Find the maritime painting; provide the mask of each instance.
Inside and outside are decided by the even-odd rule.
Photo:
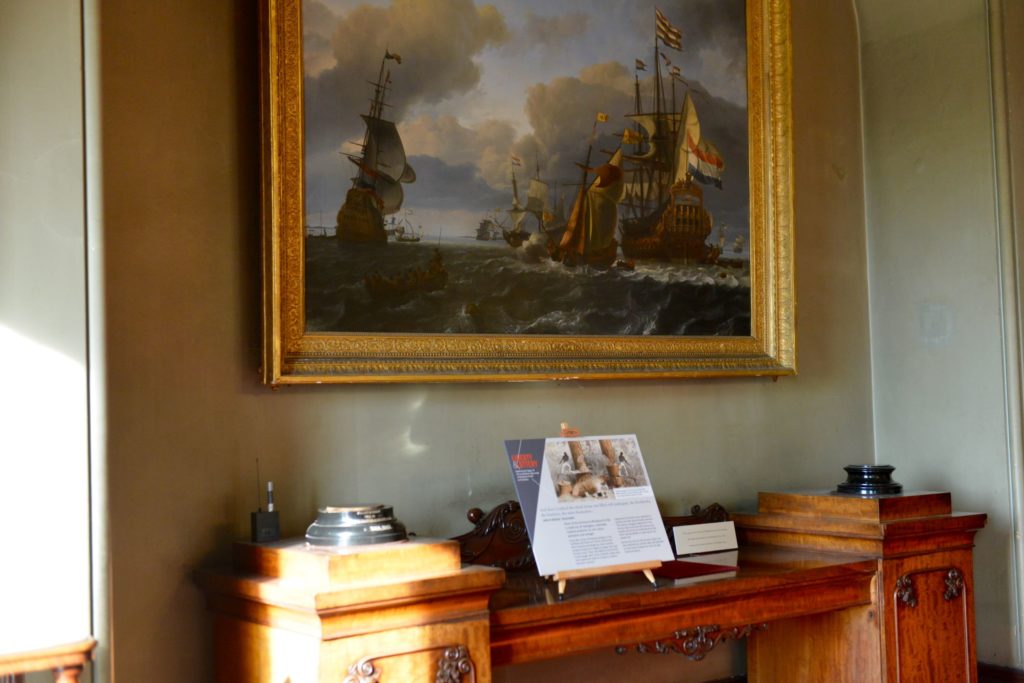
[[[738,337],[751,336],[751,231],[746,16],[744,0],[674,0],[595,3],[573,0],[302,0],[305,328],[308,333]]]

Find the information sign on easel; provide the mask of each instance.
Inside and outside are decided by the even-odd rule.
[[[508,440],[505,444],[517,493],[540,574],[553,577],[558,583],[559,595],[564,594],[566,580],[608,574],[641,571],[654,584],[652,571],[673,556],[635,435],[591,436],[583,437],[563,423],[561,438]]]

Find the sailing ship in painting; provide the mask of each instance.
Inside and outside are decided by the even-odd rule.
[[[641,112],[634,116],[647,135],[636,145],[637,151],[630,158],[633,183],[627,205],[629,213],[621,222],[622,251],[627,257],[673,259],[701,262],[715,261],[721,249],[706,242],[712,231],[713,216],[704,206],[704,194],[701,184],[721,185],[724,160],[712,143],[701,135],[699,119],[691,96],[688,91],[684,96],[681,113],[656,109],[653,113]],[[661,98],[656,96],[656,107]]]
[[[408,216],[410,211],[406,210],[405,214],[400,220],[396,220],[393,215],[390,225],[386,230],[388,234],[394,241],[402,243],[416,243],[421,241],[422,237],[422,226],[416,227],[409,221]]]
[[[656,9],[654,91],[648,108],[643,107],[638,72],[647,69],[644,61],[636,59],[635,90],[635,113],[630,116],[634,127],[623,130],[621,147],[611,152],[607,163],[590,167],[597,124],[609,120],[606,114],[597,113],[585,161],[579,165],[583,174],[568,220],[547,212],[549,187],[537,176],[531,179],[525,205],[520,202],[515,166],[522,165],[518,157],[512,156],[512,207],[508,212],[514,226],[503,234],[510,247],[519,248],[531,233],[524,226],[528,215],[536,216],[536,232],[545,236],[550,258],[569,266],[586,265],[603,269],[620,262],[619,251],[628,259],[677,260],[713,264],[723,251],[724,241],[715,247],[706,242],[712,231],[713,215],[705,208],[702,184],[721,187],[725,162],[715,145],[702,134],[696,106],[688,89],[677,107],[676,83],[684,82],[677,67],[670,67],[667,85],[661,71],[662,53],[658,42],[680,50],[681,33]],[[631,153],[624,153],[622,146],[632,147]]]
[[[412,167],[408,164],[403,144],[395,123],[384,118],[385,97],[391,82],[391,72],[387,65],[389,61],[402,62],[399,55],[386,50],[374,87],[369,113],[361,116],[366,127],[359,155],[345,154],[358,169],[337,216],[337,238],[343,242],[387,244],[388,236],[384,224],[384,216],[400,211],[404,197],[402,184],[415,182],[416,176]]]
[[[515,168],[522,166],[522,160],[513,153],[510,157],[512,165],[511,177],[512,191],[512,206],[507,212],[511,222],[511,230],[502,229],[502,237],[512,248],[518,248],[534,234],[540,235],[550,241],[559,239],[565,228],[563,201],[558,195],[557,182],[554,191],[556,198],[553,203],[550,198],[551,190],[548,182],[541,179],[539,161],[535,166],[535,175],[528,180],[525,204],[520,201],[518,180],[515,174]]]
[[[655,9],[654,91],[650,107],[644,111],[637,75],[635,79],[636,112],[630,117],[635,123],[634,130],[625,130],[623,140],[634,144],[634,153],[629,156],[632,183],[628,194],[627,213],[620,226],[623,252],[628,257],[674,259],[702,262],[715,261],[722,247],[707,245],[707,239],[712,230],[713,216],[704,206],[703,190],[698,183],[721,187],[725,162],[714,144],[703,136],[696,107],[688,87],[683,96],[681,109],[677,109],[676,83],[684,83],[678,67],[669,65],[669,89],[662,76],[661,61],[668,61],[661,52],[659,43],[676,50],[681,50],[681,33],[660,10]],[[636,71],[647,70],[644,62],[637,58]]]
[[[548,241],[548,250],[552,259],[568,266],[587,265],[605,269],[617,261],[618,243],[615,237],[618,220],[618,203],[623,199],[625,184],[622,163],[623,157],[621,149],[615,151],[607,162],[593,169],[590,166],[594,135],[592,134],[585,163],[581,164],[582,179],[564,231],[559,239]],[[596,132],[597,122],[607,120],[607,116],[598,113],[594,126]],[[594,180],[590,180],[590,171],[594,172]]]
[[[523,227],[527,213],[526,209],[520,201],[517,180],[514,167],[511,172],[512,196],[512,206],[507,212],[511,220],[512,226],[510,230],[502,230],[503,239],[513,248],[518,248],[529,238],[529,234]],[[521,165],[520,161],[513,154],[512,159],[513,166]]]
[[[495,216],[492,214],[481,219],[476,230],[475,239],[479,241],[490,241],[502,239],[502,228]]]

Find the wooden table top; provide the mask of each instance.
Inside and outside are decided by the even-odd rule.
[[[301,627],[326,639],[348,629],[367,612],[403,614],[402,605],[451,599],[462,605],[472,598],[489,611],[492,663],[498,665],[557,657],[569,653],[671,639],[677,631],[702,627],[740,627],[869,604],[879,561],[873,557],[770,546],[741,547],[736,571],[674,580],[659,577],[654,588],[639,572],[570,580],[563,600],[557,600],[557,586],[531,572],[505,572],[488,567],[469,566],[448,574],[357,584],[343,588],[319,582],[301,582],[224,570],[202,570],[196,574],[216,610],[264,621],[287,612],[288,628]]]
[[[492,657],[495,665],[540,659],[604,646],[627,645],[670,637],[676,630],[706,626],[742,626],[871,603],[871,584],[878,566],[874,558],[763,546],[741,548],[736,572],[673,580],[658,577],[655,589],[639,573],[615,575],[570,581],[564,599],[559,602],[554,584],[532,574],[509,574],[503,587],[490,600]]]

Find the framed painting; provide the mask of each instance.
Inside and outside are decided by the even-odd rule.
[[[647,378],[793,374],[795,370],[789,0],[635,0],[620,3],[532,0],[264,0],[262,10],[263,379],[267,384]]]

